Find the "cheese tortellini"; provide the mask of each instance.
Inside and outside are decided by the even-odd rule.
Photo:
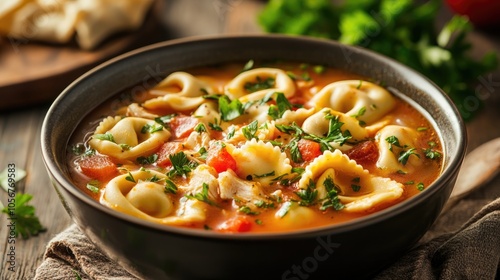
[[[395,99],[387,90],[370,82],[357,80],[352,80],[348,81],[341,81],[332,83],[328,85],[310,99],[309,104],[315,107],[320,108],[327,107],[340,112],[344,113],[349,116],[354,116],[367,124],[371,124],[378,120],[390,111],[395,105]]]
[[[235,72],[231,67],[214,68],[213,71],[233,71],[210,76],[204,67],[199,73],[173,72],[147,93],[150,99],[131,104],[117,111],[126,114],[105,117],[85,143],[101,157],[111,157],[107,164],[115,164],[117,176],[102,184],[95,195],[107,207],[156,223],[229,232],[252,231],[281,231],[298,229],[344,221],[376,211],[399,202],[418,191],[412,182],[416,181],[421,190],[439,174],[439,140],[429,124],[423,121],[417,110],[409,111],[405,106],[403,114],[394,109],[404,102],[393,96],[385,89],[371,82],[356,80],[330,82],[328,74],[303,73],[308,66],[301,65],[291,73],[289,69],[267,67]],[[91,179],[95,171],[86,167],[78,169]],[[419,129],[401,123],[418,123]],[[413,121],[400,121],[409,114]]]

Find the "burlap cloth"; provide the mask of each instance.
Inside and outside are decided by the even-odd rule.
[[[500,276],[500,197],[478,210],[474,206],[481,201],[464,201],[440,218],[418,244],[398,261],[381,272],[375,279],[493,279]],[[88,240],[76,225],[72,225],[51,240],[46,249],[43,262],[36,272],[35,280],[50,279],[79,279],[106,279],[125,280],[138,279],[111,261],[92,244]],[[474,211],[465,223],[455,217],[468,215],[464,211]],[[461,223],[457,230],[456,223]]]

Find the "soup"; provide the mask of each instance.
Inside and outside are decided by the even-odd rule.
[[[439,137],[433,127],[418,110],[377,83],[360,76],[317,65],[278,62],[257,64],[252,61],[245,64],[237,63],[192,69],[171,73],[153,88],[134,94],[129,103],[118,98],[108,102],[87,117],[72,138],[68,162],[74,182],[84,192],[107,207],[154,223],[232,233],[289,231],[341,223],[365,216],[405,200],[425,190],[440,174],[443,157]]]

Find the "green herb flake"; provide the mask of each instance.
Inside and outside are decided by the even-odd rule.
[[[165,193],[176,194],[178,189],[175,183],[172,181],[168,179],[166,179],[165,182]]]
[[[313,205],[318,193],[315,183],[311,178],[306,189],[301,189],[295,193],[301,200],[298,205],[305,206]]]
[[[239,212],[249,215],[257,215],[261,213],[257,211],[253,211],[250,207],[246,206],[242,206],[238,209],[238,213]]]
[[[354,192],[359,192],[361,188],[361,187],[360,185],[352,184],[351,183],[351,187]]]
[[[10,218],[16,221],[15,234],[16,237],[18,237],[20,233],[23,239],[27,239],[31,236],[35,236],[42,232],[46,230],[44,226],[43,227],[35,213],[35,207],[31,205],[28,205],[28,203],[34,196],[24,193],[16,193],[15,197],[15,206],[13,212],[11,208],[5,207],[2,210],[2,212],[7,214]]]
[[[158,155],[156,154],[152,154],[152,155],[145,157],[146,156],[141,156],[136,159],[137,162],[142,165],[146,165],[153,164],[157,161],[158,157]]]
[[[274,87],[275,83],[275,79],[270,77],[263,79],[261,77],[257,76],[255,82],[249,82],[245,83],[244,87],[247,92],[251,93],[262,90],[267,89]]]
[[[202,186],[202,191],[197,193],[193,195],[189,194],[188,194],[184,196],[190,199],[195,199],[202,202],[209,204],[209,205],[219,207],[217,203],[209,199],[208,193],[209,189],[209,185],[207,183],[203,183]]]
[[[242,103],[237,99],[231,100],[226,95],[219,97],[219,111],[221,115],[221,119],[224,121],[230,121],[235,119],[240,116],[244,113],[244,108]]]
[[[185,153],[181,151],[177,153],[169,155],[169,158],[172,164],[172,168],[167,174],[167,176],[171,178],[177,176],[184,176],[188,175],[191,171],[193,169],[198,165],[197,163],[188,159]]]
[[[136,181],[132,174],[130,173],[132,172],[128,172],[128,174],[125,178],[125,180],[135,183],[136,183]]]
[[[195,126],[194,131],[195,131],[201,134],[201,133],[206,132],[207,132],[207,130],[204,124],[203,123],[199,123]]]
[[[416,131],[417,130],[419,132],[427,131],[428,129],[428,127],[417,127]]]
[[[109,141],[115,143],[115,142],[114,138],[112,134],[108,132],[104,133],[106,134],[94,134],[92,137],[92,138],[105,141]]]
[[[263,224],[262,220],[258,219],[256,219],[255,222],[257,225],[262,225]]]
[[[321,211],[327,210],[328,208],[332,208],[338,211],[342,210],[345,207],[340,200],[338,196],[338,188],[335,184],[333,180],[329,175],[326,180],[323,182],[323,186],[324,186],[327,192],[327,196],[322,204],[320,208]]]
[[[242,70],[242,72],[244,72],[252,69],[253,68],[255,63],[254,64],[254,60],[249,60],[244,66]]]
[[[423,191],[425,188],[424,184],[421,182],[416,185],[418,186],[416,186],[419,191]]]
[[[255,138],[256,140],[257,138],[256,134],[258,130],[258,122],[259,121],[255,120],[246,126],[242,128],[242,132],[246,139],[250,140]]]
[[[95,194],[99,193],[99,190],[100,182],[96,180],[91,180],[86,184],[86,188],[91,191],[91,192]]]
[[[413,155],[419,158],[420,158],[420,155],[416,152],[416,148],[411,148],[406,151],[402,151],[399,156],[398,159],[398,160],[402,165],[406,165],[407,162],[410,156]]]

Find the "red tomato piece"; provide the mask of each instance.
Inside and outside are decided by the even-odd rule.
[[[199,124],[199,120],[197,118],[189,116],[181,115],[180,115],[173,118],[172,119],[169,124],[173,135],[175,139],[184,138],[188,136],[194,131],[195,127]]]
[[[117,172],[117,167],[113,161],[111,160],[109,156],[101,155],[92,155],[94,156],[85,157],[80,160],[78,164],[82,172],[87,176],[91,178],[96,179],[100,181],[105,181],[113,177]]]
[[[167,167],[172,165],[169,156],[173,154],[175,154],[181,151],[182,149],[182,143],[178,142],[165,142],[161,147],[158,153],[158,158],[156,162],[158,166],[163,167]]]
[[[224,232],[238,233],[250,231],[252,227],[252,223],[247,217],[243,216],[237,216],[228,220],[227,220],[221,224],[216,228],[216,230]]]
[[[311,161],[315,159],[317,157],[322,154],[321,148],[319,143],[310,140],[300,139],[297,144],[298,144],[298,148],[304,161]]]
[[[376,145],[373,141],[365,141],[361,143],[360,143],[352,148],[352,149],[346,152],[347,155],[350,159],[354,160],[359,164],[363,165],[364,164],[371,164],[375,163],[378,158],[378,149]]]
[[[219,173],[226,171],[231,168],[234,172],[237,172],[237,164],[235,160],[225,147],[215,147],[217,148],[210,149],[208,153],[206,163],[213,168]]]

